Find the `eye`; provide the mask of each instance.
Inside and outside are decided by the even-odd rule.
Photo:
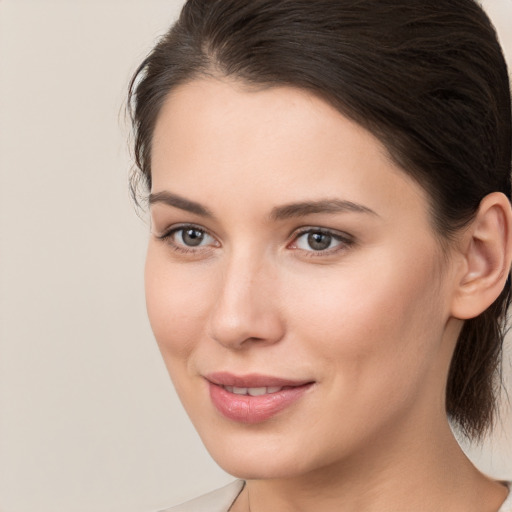
[[[345,248],[352,244],[353,240],[347,235],[321,228],[309,228],[298,233],[290,248],[311,252],[316,252],[318,253]]]
[[[187,228],[181,228],[176,230],[172,233],[174,241],[185,246],[190,247],[196,247],[204,245],[208,245],[214,241],[214,239],[204,231],[200,229],[193,227],[189,227]]]
[[[219,245],[216,239],[204,229],[197,226],[189,225],[181,226],[172,228],[161,236],[157,236],[158,239],[167,242],[174,250],[184,252],[190,252],[201,249]]]

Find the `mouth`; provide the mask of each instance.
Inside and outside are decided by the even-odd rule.
[[[286,388],[279,386],[265,387],[245,387],[225,386],[221,386],[228,392],[240,395],[259,396],[276,393]]]
[[[254,374],[245,376],[238,376],[227,373],[216,373],[205,376],[208,383],[211,401],[217,410],[227,419],[244,424],[252,424],[264,422],[290,407],[302,398],[313,385],[314,381],[304,381],[292,380]]]

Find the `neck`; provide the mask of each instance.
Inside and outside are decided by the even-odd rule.
[[[380,437],[340,463],[319,469],[308,474],[290,478],[266,480],[249,480],[231,512],[261,512],[271,510],[286,512],[393,512],[399,510],[419,510],[427,512],[445,510],[456,512],[496,512],[506,497],[508,490],[479,473],[461,450],[447,423],[433,429],[425,429],[420,437],[417,431],[396,433]]]

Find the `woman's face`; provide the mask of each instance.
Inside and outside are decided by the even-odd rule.
[[[149,318],[163,357],[181,400],[210,453],[227,472],[246,478],[280,477],[311,473],[387,443],[402,443],[408,435],[445,424],[444,389],[450,358],[460,324],[449,315],[454,272],[431,227],[427,199],[422,189],[393,164],[378,139],[315,96],[291,87],[251,90],[240,83],[211,79],[198,80],[173,90],[161,112],[153,137],[151,206],[152,230],[146,264],[146,289]]]

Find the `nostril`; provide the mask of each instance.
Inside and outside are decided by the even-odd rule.
[[[243,257],[235,258],[227,262],[228,266],[220,278],[218,296],[212,299],[213,304],[209,321],[209,331],[211,338],[220,344],[233,349],[245,348],[255,344],[274,343],[284,336],[284,325],[279,308],[275,304],[277,297],[275,279],[272,279],[273,294],[268,294],[270,275],[262,266],[262,261],[255,261],[251,255]]]

